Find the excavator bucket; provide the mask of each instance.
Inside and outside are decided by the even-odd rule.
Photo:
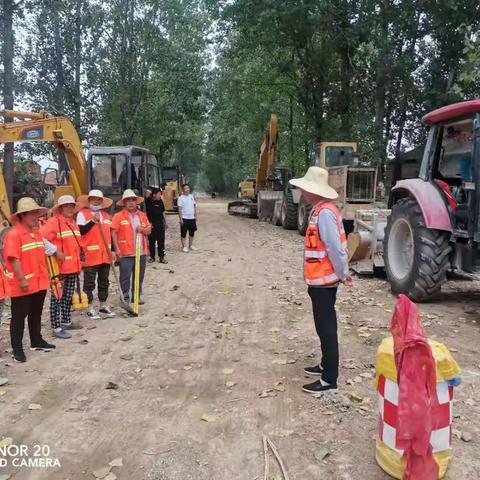
[[[370,210],[358,210],[355,214],[353,232],[348,235],[347,243],[349,255],[350,268],[358,274],[372,274],[376,269],[384,267],[383,246],[384,232],[390,210],[386,209],[372,209]]]

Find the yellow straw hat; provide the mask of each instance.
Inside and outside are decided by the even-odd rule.
[[[338,193],[328,183],[328,171],[320,167],[311,166],[303,177],[290,180],[290,184],[315,195],[332,200],[338,198]]]
[[[77,212],[83,208],[83,204],[79,202],[75,201],[74,197],[70,195],[63,195],[58,198],[57,203],[52,209],[53,213],[58,213],[60,207],[64,205],[72,204],[75,205],[75,209]]]
[[[94,189],[89,191],[88,195],[80,195],[77,199],[77,201],[81,203],[86,207],[88,207],[90,198],[93,197],[101,198],[102,200],[102,209],[107,209],[113,204],[113,200],[109,198],[105,197],[102,191],[97,189]]]
[[[29,212],[38,211],[38,215],[39,217],[47,213],[48,209],[44,207],[39,206],[33,198],[29,197],[23,197],[18,200],[17,207],[17,211],[11,215],[10,220],[11,222],[15,222],[19,220],[18,215]]]
[[[131,198],[135,198],[136,200],[137,205],[143,203],[144,199],[144,198],[137,195],[136,195],[134,191],[130,189],[128,189],[123,192],[122,199],[121,199],[117,201],[117,205],[122,206],[124,206],[124,200]]]

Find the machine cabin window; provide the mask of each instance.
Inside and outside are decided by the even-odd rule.
[[[102,189],[109,188],[113,191],[120,191],[126,183],[126,176],[127,160],[125,155],[121,154],[112,155],[104,154],[97,154],[91,156],[92,188]]]

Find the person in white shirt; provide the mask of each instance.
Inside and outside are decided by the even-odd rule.
[[[195,199],[191,192],[191,188],[187,183],[182,186],[182,194],[178,199],[177,204],[178,208],[178,212],[181,230],[181,239],[183,250],[186,253],[197,250],[193,245],[194,236],[197,229],[197,212]],[[188,245],[186,238],[188,232],[189,238]]]

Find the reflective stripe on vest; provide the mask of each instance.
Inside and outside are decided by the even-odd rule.
[[[6,270],[5,269],[4,274],[7,278],[12,279],[14,278],[14,273]],[[24,277],[26,280],[30,279],[34,277],[34,273],[29,273],[31,274],[25,274]]]
[[[44,248],[44,246],[43,242],[30,242],[32,243],[25,244],[21,246],[21,251],[27,251],[38,248]]]
[[[92,251],[99,250],[100,248],[100,246],[98,245],[87,245],[87,248],[86,246],[87,251]]]
[[[57,232],[57,238],[62,238],[69,237],[75,235],[76,237],[80,237],[81,236],[80,231],[76,230],[73,231],[69,230],[64,230],[66,231]]]

